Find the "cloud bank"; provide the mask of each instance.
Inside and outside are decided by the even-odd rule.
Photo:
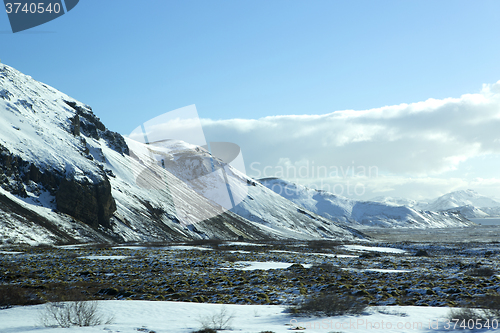
[[[404,195],[403,191],[393,191],[404,184],[424,183],[436,193],[466,186],[481,179],[481,186],[487,186],[490,182],[498,191],[498,181],[490,175],[500,167],[500,81],[494,84],[484,84],[480,93],[464,95],[458,98],[432,99],[417,103],[396,105],[361,111],[350,110],[338,111],[322,115],[302,115],[274,116],[258,119],[202,120],[203,129],[209,141],[230,141],[241,146],[248,174],[255,177],[272,176],[283,176],[294,179],[292,171],[301,168],[300,182],[306,184],[320,180],[335,182],[364,178],[364,185],[373,193],[381,192]],[[490,177],[474,174],[479,157],[492,156],[488,161],[491,165],[481,167]],[[371,169],[376,175],[366,173]],[[314,109],[305,111],[314,113]]]

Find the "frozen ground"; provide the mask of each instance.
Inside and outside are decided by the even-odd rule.
[[[389,333],[412,332],[450,332],[445,327],[445,320],[448,314],[448,308],[403,306],[385,307],[371,307],[364,314],[357,316],[319,317],[297,317],[285,312],[287,308],[283,306],[261,305],[237,305],[203,304],[179,302],[117,301],[100,301],[100,307],[103,315],[115,317],[111,324],[82,328],[48,328],[40,326],[38,318],[43,311],[45,305],[18,307],[0,311],[0,330],[4,333],[34,332],[39,333],[75,332],[84,333],[96,332],[113,333],[136,333],[140,332],[153,333],[189,333],[200,329],[203,318],[215,316],[224,307],[227,313],[235,317],[230,322],[231,329],[223,331],[243,333],[249,332],[256,333],[267,331],[278,333],[291,332],[295,328],[300,326],[305,328],[304,332],[385,332]],[[499,330],[484,330],[492,333]]]

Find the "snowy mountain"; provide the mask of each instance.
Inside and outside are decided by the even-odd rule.
[[[418,201],[404,198],[378,197],[372,199],[372,201],[380,202],[389,205],[396,205],[407,206],[417,210],[432,211],[438,211],[457,212],[467,218],[481,218],[496,217],[500,216],[500,201],[481,195],[474,191],[469,189],[449,193],[435,199],[426,201]]]
[[[421,211],[408,207],[369,201],[358,201],[335,195],[328,192],[315,190],[283,180],[275,178],[267,178],[259,180],[262,184],[287,199],[317,214],[332,220],[337,220],[349,225],[357,227],[361,225],[368,226],[426,228],[459,227],[472,225],[474,224],[458,213],[452,212],[441,212]]]
[[[162,153],[180,157],[165,167],[154,157],[161,148],[134,141],[108,130],[88,106],[8,66],[0,64],[0,243],[20,243],[131,242],[216,238],[231,239],[241,236],[251,239],[276,238],[309,238],[322,237],[353,239],[359,237],[360,233],[327,220],[286,200],[227,165],[222,165],[234,189],[247,190],[251,194],[232,212],[202,195],[210,186],[200,187],[184,178],[186,165],[202,160],[214,161],[213,157],[198,148],[181,142],[165,147]]]
[[[500,201],[495,200],[491,198],[481,195],[474,191],[470,189],[464,190],[452,192],[444,195],[430,202],[426,207],[427,210],[431,210],[435,211],[446,210],[466,206],[471,206],[476,208],[482,210],[482,208],[500,208]]]
[[[428,202],[426,201],[421,201],[410,199],[398,197],[393,197],[380,196],[372,198],[370,201],[379,202],[387,205],[398,206],[406,206],[412,208],[414,208],[420,210],[425,210],[425,208],[428,204]]]

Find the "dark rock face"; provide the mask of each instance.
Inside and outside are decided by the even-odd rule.
[[[10,152],[7,148],[0,145],[0,186],[11,193],[20,197],[28,197],[27,189],[34,191],[46,190],[55,197],[58,211],[69,215],[94,228],[101,226],[110,228],[110,219],[116,210],[116,204],[111,192],[111,185],[109,181],[107,171],[100,166],[101,170],[93,174],[89,174],[87,180],[83,179],[76,180],[60,171],[49,168],[41,169],[33,163],[26,161]],[[93,160],[86,145],[85,137],[91,137],[97,140],[104,140],[108,146],[123,155],[129,155],[129,149],[123,137],[119,134],[108,130],[100,120],[93,113],[91,107],[84,105],[80,105],[75,102],[64,101],[69,106],[76,111],[74,116],[69,119],[69,131],[75,136],[80,138],[82,145],[82,154],[87,158]],[[8,92],[2,90],[0,98],[10,99]],[[23,106],[33,109],[27,101]]]
[[[54,196],[60,184],[60,180],[63,176],[60,172],[47,170],[42,171],[35,165],[29,162],[25,161],[21,158],[10,153],[7,148],[0,145],[0,185],[6,190],[17,195],[26,191],[19,189],[29,182],[33,182],[42,186]]]
[[[129,149],[123,137],[118,133],[108,130],[98,117],[94,115],[91,108],[88,106],[83,106],[79,105],[75,102],[68,101],[64,101],[65,103],[76,111],[75,117],[71,118],[71,128],[73,135],[78,136],[81,134],[98,140],[101,138],[105,140],[109,146],[109,147],[123,155],[129,155]]]
[[[98,208],[95,188],[93,184],[81,184],[73,180],[63,179],[57,192],[56,197],[57,207],[60,212],[70,215],[78,219],[95,228],[98,227],[99,222],[98,219]]]
[[[95,228],[100,226],[109,227],[109,221],[116,209],[116,204],[114,199],[111,194],[111,185],[107,179],[100,183],[96,184],[92,184],[88,182],[80,182],[73,180],[63,179],[56,194],[57,207],[60,212],[65,213]]]
[[[98,211],[98,218],[99,224],[107,228],[111,227],[110,226],[109,220],[113,215],[113,213],[117,210],[116,203],[112,195],[111,189],[111,185],[109,181],[106,176],[103,182],[96,185],[96,195]]]
[[[62,174],[55,170],[45,170],[41,171],[37,166],[11,154],[6,148],[0,145],[0,186],[15,195],[22,197],[28,197],[25,185],[31,183],[44,188],[56,197],[57,208],[60,212],[65,213],[95,228],[99,226],[110,227],[109,221],[116,209],[116,204],[111,192],[111,185],[104,171],[99,175],[95,175],[95,179],[93,183],[86,181],[78,181],[74,179],[68,179]]]
[[[80,136],[80,120],[78,114],[71,118],[70,118],[72,125],[72,134],[75,136]]]

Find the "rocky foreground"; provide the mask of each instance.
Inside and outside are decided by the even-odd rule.
[[[355,245],[329,241],[289,242],[237,242],[201,241],[197,243],[177,243],[111,247],[103,245],[64,247],[33,247],[2,249],[0,257],[0,305],[9,304],[9,296],[29,305],[53,300],[96,299],[174,300],[180,301],[240,304],[295,304],[305,298],[319,293],[332,292],[341,296],[358,296],[370,305],[455,306],[474,303],[476,299],[500,293],[499,261],[500,249],[498,243],[456,243],[433,245],[410,243]]]

